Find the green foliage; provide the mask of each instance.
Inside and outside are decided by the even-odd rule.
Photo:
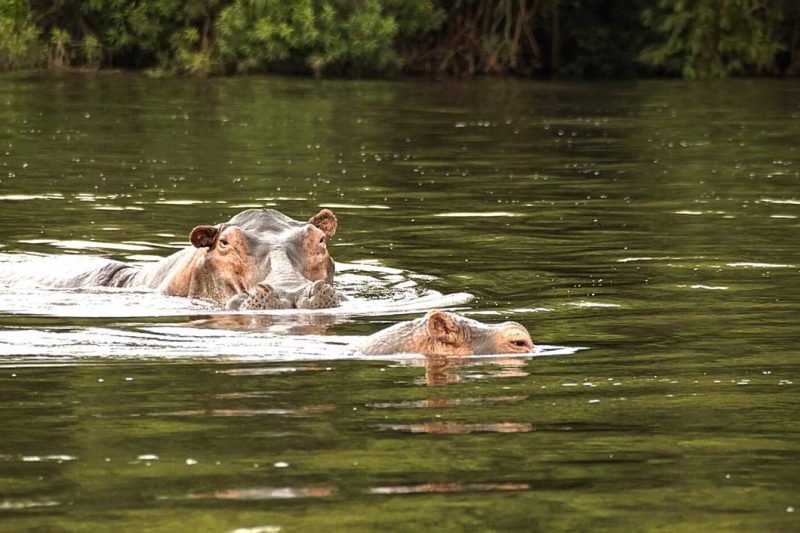
[[[206,50],[198,49],[201,38],[199,31],[196,28],[188,27],[175,32],[172,36],[171,41],[174,53],[173,60],[173,69],[178,72],[193,75],[197,75],[208,76],[215,68],[215,64],[210,53]]]
[[[407,2],[383,2],[379,0],[366,0],[362,2],[345,2],[334,0],[299,0],[287,3],[279,0],[238,0],[221,12],[218,26],[220,51],[226,63],[237,71],[301,71],[309,69],[316,74],[326,73],[341,74],[393,74],[400,68],[401,62],[394,45],[401,28],[401,21],[407,21],[405,32],[417,32],[429,27],[421,18],[433,14],[433,5],[427,0]]]
[[[661,39],[641,52],[640,59],[648,65],[664,68],[668,72],[679,71],[684,78],[724,77],[734,74],[775,72],[777,54],[785,48],[777,37],[776,31],[783,16],[780,3],[766,3],[761,0],[724,0],[713,2],[706,0],[683,0],[679,1],[659,0],[657,6],[643,10],[643,22]]]
[[[101,43],[95,34],[89,34],[85,36],[82,44],[83,58],[85,65],[91,68],[99,68],[102,61],[102,55],[103,53]]]
[[[179,2],[172,0],[161,0],[157,2],[136,1],[130,2],[119,0],[93,0],[94,7],[89,11],[88,15],[95,17],[101,29],[108,57],[124,66],[150,66],[158,60],[165,61],[170,55],[170,36],[177,28],[175,17]]]
[[[0,0],[0,71],[28,68],[38,65],[38,45],[39,33],[33,22],[33,16],[28,0]]]
[[[60,28],[54,28],[50,33],[49,42],[48,63],[50,67],[56,69],[65,68],[70,66],[70,58],[69,49],[71,45],[71,38],[67,31]]]
[[[483,74],[601,77],[650,73],[691,78],[768,74],[800,75],[800,2],[794,0],[291,0],[0,0],[0,71],[47,65],[54,68],[114,66],[151,69],[157,72],[205,76],[215,74],[245,72],[290,72],[316,75],[391,76],[401,72],[464,76]]]

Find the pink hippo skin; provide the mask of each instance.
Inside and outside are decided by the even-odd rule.
[[[497,354],[523,354],[532,353],[534,346],[528,332],[522,325],[514,322],[506,322],[498,324],[486,324],[452,313],[439,310],[429,311],[424,317],[409,321],[401,322],[378,332],[355,344],[352,348],[364,355],[389,355],[403,353],[416,353],[432,356],[459,356]]]

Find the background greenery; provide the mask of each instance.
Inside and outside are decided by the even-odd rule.
[[[291,0],[0,0],[0,71],[33,68],[147,68],[150,72],[204,75],[255,72],[283,72],[331,76],[391,76],[403,73],[463,76],[482,74],[509,74],[529,76],[608,77],[638,75],[663,75],[690,78],[724,77],[732,75],[798,75],[800,71],[800,1],[791,0]]]

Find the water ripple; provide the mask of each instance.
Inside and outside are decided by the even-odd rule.
[[[418,494],[451,493],[481,492],[500,491],[521,491],[530,489],[531,485],[527,483],[422,483],[411,485],[377,486],[367,490],[368,494],[389,495]]]

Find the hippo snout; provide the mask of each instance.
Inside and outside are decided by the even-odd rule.
[[[533,351],[534,345],[526,328],[520,324],[515,322],[506,322],[499,325],[497,331],[494,336],[495,338],[494,342],[497,348],[497,353],[528,353]]]

